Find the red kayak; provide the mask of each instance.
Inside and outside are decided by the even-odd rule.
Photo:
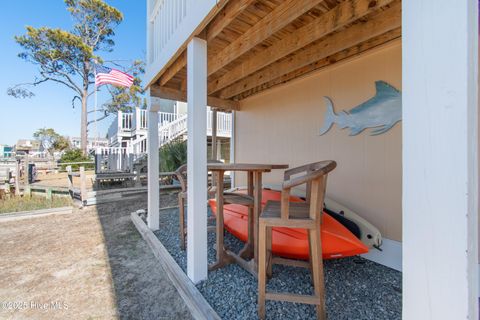
[[[329,259],[352,256],[367,253],[369,248],[364,244],[351,232],[339,222],[333,218],[327,213],[322,214],[322,227],[321,231],[323,255],[323,259]],[[272,249],[273,253],[281,257],[307,260],[309,256],[307,233],[305,229],[277,227],[272,230]],[[247,241],[248,233],[247,225],[248,223],[248,208],[242,205],[230,204],[224,206],[224,223],[227,230],[243,242]],[[264,189],[262,193],[262,207],[270,200],[279,201],[281,194],[279,191]],[[212,198],[209,203],[213,213],[216,214],[216,201]],[[304,202],[300,197],[290,196],[290,202]]]

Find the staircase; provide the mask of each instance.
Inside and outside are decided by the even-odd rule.
[[[171,122],[166,123],[159,128],[159,147],[160,147],[168,143],[181,136],[187,132],[187,113],[179,117],[175,120]],[[133,154],[143,154],[148,152],[147,143],[147,136],[144,136],[138,139],[137,139],[132,142]]]
[[[97,148],[96,153],[97,173],[106,170],[111,171],[134,172],[132,171],[141,172],[146,169],[146,164],[148,148],[146,129],[147,129],[145,112],[141,109],[142,113],[140,119],[145,119],[140,127],[144,130],[144,134],[132,141],[128,147],[117,147]],[[164,113],[159,124],[159,147],[160,147],[186,134],[187,130],[187,114],[180,114],[182,115]],[[231,115],[221,112],[217,112],[217,136],[222,137],[230,137],[232,128]],[[207,111],[207,135],[212,135],[212,112],[209,108]]]

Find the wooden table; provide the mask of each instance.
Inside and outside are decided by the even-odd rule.
[[[277,164],[257,164],[235,163],[226,164],[220,163],[212,163],[207,165],[208,170],[215,174],[216,186],[216,205],[217,209],[216,214],[216,243],[217,249],[216,262],[209,267],[210,270],[214,270],[230,263],[235,262],[257,277],[258,263],[258,223],[262,208],[262,174],[270,171],[274,169],[287,169],[289,165]],[[247,173],[247,189],[248,195],[253,197],[254,201],[253,208],[249,208],[248,217],[248,239],[244,247],[238,255],[228,250],[224,246],[224,219],[223,212],[224,202],[223,195],[225,171],[242,171]]]

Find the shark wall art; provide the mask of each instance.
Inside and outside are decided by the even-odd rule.
[[[349,111],[342,111],[338,114],[335,113],[332,100],[328,97],[324,97],[326,102],[327,108],[323,125],[320,131],[320,135],[325,134],[335,122],[341,128],[350,128],[350,136],[356,135],[368,128],[377,128],[371,131],[371,135],[379,135],[391,129],[397,122],[401,121],[402,113],[402,99],[401,92],[389,84],[383,81],[375,81],[376,91],[376,95],[370,99],[353,108]]]

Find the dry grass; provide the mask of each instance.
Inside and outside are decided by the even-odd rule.
[[[13,221],[0,221],[0,242],[2,246],[2,257],[0,261],[0,319],[36,320],[77,319],[81,320],[106,319],[192,319],[184,302],[149,248],[130,220],[130,213],[138,209],[146,207],[146,196],[136,201],[128,200],[89,207],[83,210],[75,209],[72,214],[55,214],[21,219]],[[171,195],[172,202],[177,196]],[[41,308],[45,303],[47,308]]]
[[[0,213],[5,213],[35,210],[64,207],[73,205],[70,197],[54,197],[50,200],[45,199],[47,198],[34,196],[30,198],[24,197],[14,197],[7,199],[0,200]]]

